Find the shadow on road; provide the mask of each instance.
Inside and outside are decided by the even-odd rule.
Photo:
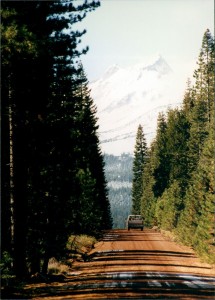
[[[194,276],[186,274],[163,273],[153,272],[111,272],[109,273],[93,274],[86,276],[68,276],[64,282],[60,284],[58,283],[50,285],[37,286],[31,290],[31,295],[28,294],[27,299],[53,299],[57,300],[72,299],[153,299],[185,299],[189,300],[198,299],[214,299],[215,294],[214,287],[214,282],[213,278],[209,277]],[[24,299],[20,294],[16,299]]]
[[[96,252],[89,256],[90,268],[96,271],[101,269],[101,265],[108,267],[118,267],[120,270],[120,266],[126,267],[129,271],[129,267],[133,266],[135,261],[137,261],[136,265],[137,268],[142,266],[146,267],[146,266],[150,267],[150,270],[155,270],[156,267],[182,267],[195,269],[201,271],[201,269],[210,269],[210,267],[197,266],[186,264],[186,260],[195,256],[191,253],[182,252],[166,251],[152,250],[154,251],[146,250],[122,250],[124,251],[118,250],[120,251],[112,251]],[[80,266],[82,271],[89,269],[89,265],[88,264]],[[179,258],[184,258],[183,265],[180,262]],[[79,267],[76,268],[79,270]]]
[[[16,294],[16,298],[0,298],[3,299],[33,299],[37,300],[42,299],[46,300],[87,299],[178,299],[190,300],[199,299],[215,299],[215,283],[213,277],[203,275],[207,270],[211,268],[199,263],[194,264],[196,257],[193,253],[184,251],[179,247],[170,247],[168,243],[166,244],[169,248],[157,248],[166,243],[159,243],[153,248],[149,242],[149,250],[133,247],[133,250],[108,250],[109,248],[116,249],[112,246],[115,241],[125,241],[128,246],[130,242],[138,241],[135,245],[140,245],[139,241],[149,240],[151,241],[162,240],[162,236],[159,233],[151,232],[147,236],[147,231],[143,232],[132,231],[127,233],[118,231],[106,232],[101,242],[101,247],[88,256],[88,261],[84,262],[78,262],[73,265],[72,272],[66,276],[63,282],[43,283],[25,286],[22,291]],[[108,247],[102,247],[106,240]],[[123,242],[118,247],[125,243]],[[178,251],[173,250],[178,249]]]

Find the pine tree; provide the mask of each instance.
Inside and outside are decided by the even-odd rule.
[[[189,128],[189,124],[183,111],[184,110],[175,109],[173,110],[169,110],[167,114],[167,122],[166,137],[167,141],[166,142],[166,146],[167,152],[169,156],[169,164],[170,168],[169,177],[169,185],[176,180],[178,181],[181,187],[186,188],[187,182],[189,178],[188,169],[188,159],[187,161],[188,151]]]
[[[149,150],[148,150],[146,162],[144,168],[142,179],[143,180],[142,187],[141,208],[141,214],[143,217],[145,226],[150,226],[157,225],[157,223],[155,219],[155,210],[156,200],[154,193],[154,188],[155,180],[154,176],[155,160],[155,144],[153,141],[152,143]]]
[[[161,197],[158,199],[156,209],[156,215],[157,221],[160,227],[166,230],[170,230],[170,231],[176,228],[178,223],[178,221],[182,208],[183,200],[182,195],[183,195],[182,191],[183,191],[178,181],[174,180],[176,181],[173,181],[169,188],[165,189],[165,190]]]
[[[37,1],[24,2],[4,1],[2,5],[4,15],[2,28],[3,34],[3,43],[2,47],[4,80],[2,86],[4,98],[3,104],[5,133],[4,140],[6,145],[4,155],[5,162],[4,171],[6,175],[4,185],[5,205],[7,213],[5,217],[8,231],[12,232],[14,245],[10,245],[4,238],[5,247],[14,247],[14,262],[15,272],[18,277],[24,277],[27,270],[26,265],[26,257],[35,272],[40,264],[41,255],[45,252],[44,269],[46,271],[49,252],[57,254],[65,241],[70,225],[69,219],[71,218],[70,209],[75,202],[75,198],[68,193],[69,182],[75,182],[71,164],[67,170],[66,165],[67,158],[71,159],[72,155],[66,147],[68,142],[72,145],[69,135],[73,124],[73,118],[68,115],[65,105],[70,103],[69,113],[73,115],[75,99],[73,93],[75,86],[74,77],[77,73],[76,60],[81,54],[86,53],[87,49],[76,50],[81,37],[86,31],[80,32],[73,29],[73,24],[82,20],[88,12],[96,8],[100,4],[96,2],[79,4],[73,1],[55,1],[51,2]],[[8,153],[12,151],[11,169],[7,168],[11,155]],[[71,28],[69,34],[62,30],[66,28]],[[7,191],[8,187],[13,187],[12,194]],[[12,203],[12,211],[8,211]],[[66,181],[62,179],[65,173]],[[66,233],[62,235],[64,228]],[[8,224],[9,218],[12,223]],[[56,245],[53,241],[57,241]]]
[[[209,135],[205,142],[203,149],[196,171],[194,172],[187,191],[185,199],[185,207],[179,221],[177,232],[181,239],[189,245],[193,246],[198,253],[205,256],[214,262],[214,162],[214,128],[211,128]]]
[[[212,116],[214,109],[214,93],[215,85],[214,62],[215,52],[214,45],[214,41],[209,30],[206,30],[203,37],[202,45],[198,61],[198,69],[194,71],[195,84],[193,98],[194,96],[194,105],[190,114],[190,121],[191,125],[190,132],[189,149],[190,147],[189,161],[189,165],[191,174],[195,169],[199,160],[204,142],[208,134],[209,127],[212,126],[214,121]]]
[[[191,173],[195,170],[199,160],[202,151],[203,145],[205,140],[208,135],[207,116],[207,108],[204,102],[200,101],[200,102],[196,103],[191,113],[190,137],[188,143],[189,150],[188,157],[188,165],[190,173]]]
[[[159,113],[157,123],[156,141],[155,146],[155,164],[154,173],[155,183],[153,188],[154,194],[156,198],[162,195],[163,192],[168,185],[170,168],[169,163],[169,154],[167,151],[166,147],[167,142],[166,133],[167,124],[166,123],[166,119],[164,113]]]
[[[215,63],[214,58],[215,60],[214,40],[208,28],[203,36],[202,44],[197,64],[198,64],[198,69],[194,72],[194,76],[196,80],[196,93],[198,101],[202,101],[205,103],[207,110],[207,119],[208,123],[213,122],[211,118],[211,113],[214,109],[214,98],[213,98],[215,86],[214,63]]]
[[[214,41],[208,29],[204,35],[198,63],[199,67],[194,74],[196,81],[192,94],[192,100],[193,104],[189,113],[185,113],[190,123],[190,137],[188,141],[189,150],[188,155],[189,170],[191,178],[189,180],[184,202],[185,206],[180,218],[177,230],[178,234],[183,241],[192,246],[202,255],[210,256],[213,262],[212,254],[213,250],[214,214],[214,205],[213,194],[214,176],[213,178],[214,170],[213,158],[214,140],[214,116],[213,102],[214,96],[214,73],[212,71],[214,64]]]
[[[147,191],[143,194],[141,205],[142,214],[145,216],[145,222],[151,226],[153,218],[163,229],[175,231],[183,242],[194,247],[197,252],[205,257],[208,256],[211,262],[214,262],[214,168],[214,138],[214,93],[214,50],[214,41],[208,29],[204,35],[198,62],[198,68],[194,74],[196,81],[194,87],[191,87],[191,83],[188,79],[187,88],[184,96],[182,108],[180,109],[169,110],[166,117],[162,114],[159,115],[158,122],[158,126],[156,138],[149,153],[149,160],[145,167],[143,183]],[[155,210],[151,213],[150,207]]]
[[[140,214],[140,209],[142,193],[143,193],[142,178],[145,162],[146,162],[147,148],[145,137],[143,131],[143,127],[139,124],[136,136],[136,141],[134,153],[133,168],[132,192],[132,213],[135,214]]]
[[[215,258],[214,254],[215,252],[214,237],[215,232],[214,213],[214,202],[215,184],[214,171],[215,173],[214,158],[214,128],[211,128],[209,135],[205,143],[201,157],[198,166],[194,184],[198,187],[199,192],[195,200],[199,202],[199,211],[197,211],[197,225],[193,239],[193,245],[197,252],[203,256],[207,256],[209,260],[213,263],[215,262]]]
[[[77,92],[76,96],[80,99],[80,107],[78,111],[77,109],[76,122],[77,122],[76,127],[77,128],[76,132],[79,132],[79,149],[77,149],[78,160],[80,164],[78,168],[85,170],[89,170],[92,177],[95,181],[95,191],[92,195],[91,199],[87,200],[92,202],[96,208],[94,208],[94,218],[100,220],[98,222],[97,231],[103,229],[107,229],[112,227],[112,220],[110,210],[110,206],[108,198],[107,191],[106,182],[104,172],[104,163],[100,148],[98,135],[97,131],[98,129],[96,113],[96,107],[91,97],[86,76],[84,72],[82,64],[79,65],[80,70],[80,74],[78,78]]]
[[[13,2],[3,2],[1,11],[2,17],[2,24],[1,28],[2,34],[2,74],[4,74],[2,84],[3,102],[2,100],[3,122],[3,141],[5,145],[3,155],[3,171],[4,175],[3,191],[4,205],[10,208],[10,234],[11,240],[10,251],[14,257],[14,265],[17,275],[21,277],[26,273],[26,239],[27,233],[26,229],[27,215],[27,187],[28,173],[29,151],[30,141],[29,143],[30,126],[37,115],[39,103],[39,98],[36,103],[34,96],[37,94],[35,86],[35,72],[34,65],[39,62],[38,55],[38,42],[35,35],[31,30],[25,20],[26,16],[24,11],[27,9],[29,17],[36,8],[36,3],[27,3],[25,8],[23,3]]]

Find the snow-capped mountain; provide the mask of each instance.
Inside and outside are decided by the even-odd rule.
[[[166,61],[159,54],[151,63],[145,64],[141,63],[125,68],[115,65],[109,67],[103,75],[96,81],[90,84],[91,94],[97,107],[97,114],[99,126],[99,133],[102,151],[106,153],[118,155],[122,153],[133,153],[134,149],[136,132],[139,124],[143,126],[145,136],[149,144],[156,134],[157,117],[159,112],[165,112],[168,107],[176,107],[182,99],[179,91],[177,91],[177,83],[173,71]]]

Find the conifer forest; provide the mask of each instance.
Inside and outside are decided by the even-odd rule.
[[[88,52],[88,47],[81,48],[81,38],[87,32],[78,30],[75,26],[100,5],[99,1],[62,1],[2,1],[1,5],[2,103],[2,211],[1,215],[3,268],[20,279],[37,272],[47,273],[49,259],[53,257],[60,259],[65,256],[68,238],[73,234],[86,234],[98,237],[102,231],[119,226],[130,212],[144,216],[145,227],[155,227],[172,232],[182,241],[196,250],[200,255],[209,257],[215,263],[214,174],[214,113],[215,82],[214,65],[215,55],[214,38],[208,29],[204,33],[198,61],[198,67],[194,72],[194,84],[188,79],[182,105],[175,109],[169,109],[167,113],[160,112],[157,122],[156,136],[151,144],[147,146],[142,125],[138,126],[133,158],[125,153],[119,158],[102,154],[98,132],[97,111],[88,86],[88,80],[80,57]],[[120,175],[110,168],[110,162],[114,164],[114,160],[124,168]],[[125,176],[121,179],[129,184],[114,186],[114,181],[118,180],[120,176]],[[110,204],[110,196],[116,200]],[[109,169],[104,167],[109,163]]]
[[[96,109],[88,89],[88,82],[79,57],[87,52],[88,48],[80,49],[81,38],[85,31],[80,32],[74,29],[74,25],[82,20],[89,13],[100,5],[98,1],[82,2],[66,1],[3,1],[1,9],[2,21],[1,27],[2,35],[2,141],[4,146],[2,150],[2,176],[3,180],[2,189],[2,252],[13,260],[13,273],[19,278],[23,278],[29,273],[41,272],[46,273],[50,257],[63,257],[65,250],[65,246],[69,236],[74,233],[82,233],[96,235],[104,229],[112,228],[112,221],[104,171],[104,163],[98,140]]]
[[[144,217],[146,226],[151,227],[155,226],[174,233],[180,241],[194,248],[199,255],[215,262],[215,205],[214,148],[214,128],[215,70],[215,56],[214,39],[208,29],[204,34],[197,64],[198,68],[194,72],[194,85],[189,78],[181,107],[174,109],[169,109],[166,114],[160,112],[157,122],[156,136],[146,152],[143,129],[139,126],[137,133],[134,153],[132,193],[133,212],[140,214]]]

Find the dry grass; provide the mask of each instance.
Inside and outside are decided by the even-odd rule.
[[[72,270],[70,268],[72,264],[75,260],[82,260],[82,261],[87,259],[87,253],[93,248],[95,243],[97,242],[95,238],[91,236],[85,235],[71,235],[68,240],[67,244],[67,248],[69,251],[69,259],[67,259],[67,265],[65,262],[61,261],[57,261],[54,257],[49,260],[48,269],[48,274],[52,275],[61,274],[67,274],[67,273]]]
[[[67,249],[71,251],[75,251],[79,253],[82,252],[87,252],[91,250],[94,246],[95,242],[96,244],[96,240],[94,237],[86,235],[71,235],[68,240],[67,247]]]
[[[58,262],[55,258],[51,258],[49,261],[48,268],[48,274],[66,274],[70,271],[70,267],[67,265],[61,262]]]

